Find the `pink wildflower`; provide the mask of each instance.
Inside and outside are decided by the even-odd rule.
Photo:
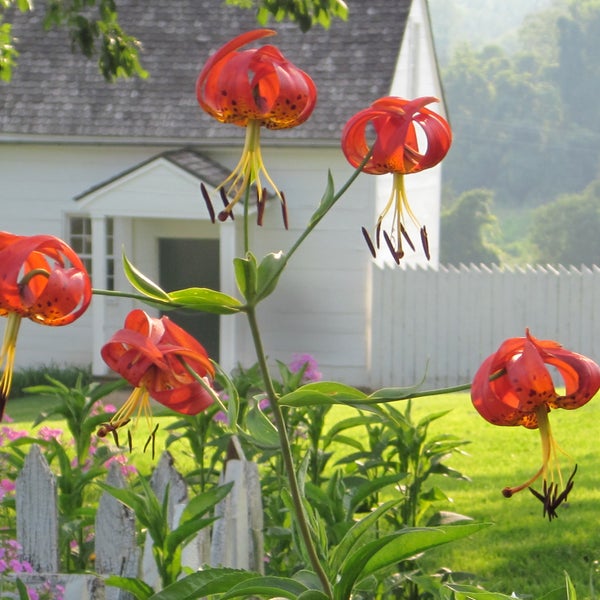
[[[307,353],[303,353],[299,354],[294,354],[288,366],[293,373],[300,371],[305,366],[305,370],[303,374],[302,381],[304,383],[316,382],[321,380],[322,375],[318,368],[318,364],[315,358],[311,355]]]
[[[63,430],[58,428],[54,429],[47,426],[44,426],[39,429],[38,433],[38,437],[43,440],[48,441],[55,439],[59,441],[63,433]]]

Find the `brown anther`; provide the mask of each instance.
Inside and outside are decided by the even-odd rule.
[[[395,248],[389,236],[385,230],[383,234],[385,242],[397,265],[401,264],[400,263],[400,259],[404,256],[404,252],[399,244],[398,249]]]
[[[261,227],[263,224],[264,211],[266,204],[266,197],[267,191],[265,187],[262,191],[256,190],[257,198],[257,224]]]
[[[382,223],[380,220],[377,224],[375,236],[377,249],[381,248],[380,247],[380,238]]]
[[[400,230],[402,235],[412,250],[415,251],[415,247],[407,232],[405,228],[401,223],[400,226]]]
[[[203,197],[209,213],[210,219],[213,224],[215,223],[215,211],[211,200],[207,190],[203,183],[201,183],[200,186]]]
[[[282,214],[284,226],[287,231],[288,229],[288,221],[287,206],[285,197],[284,193],[280,190],[279,195],[280,193],[281,200]]]
[[[365,227],[362,227],[361,230],[364,238],[367,244],[373,258],[376,258],[376,251],[371,239]]]
[[[430,252],[427,233],[426,228],[427,227],[423,226],[420,231],[421,240],[423,249],[425,253],[427,260],[430,260],[431,256],[430,257]]]
[[[561,504],[567,501],[568,495],[572,489],[574,484],[574,477],[577,471],[577,464],[568,480],[564,490],[559,493],[557,484],[553,482],[549,485],[544,481],[541,493],[530,487],[529,489],[532,494],[542,502],[543,506],[543,516],[548,516],[549,522],[558,517],[556,510]]]
[[[155,438],[159,425],[157,424],[149,436],[144,446],[143,451],[144,453],[151,441],[152,445],[151,447],[152,449],[152,459],[154,459],[155,455]]]
[[[96,433],[98,437],[103,438],[107,436],[110,432],[113,436],[113,439],[116,446],[120,447],[118,435],[118,429],[126,425],[130,422],[130,419],[126,419],[115,423],[110,422],[101,424],[98,429]],[[129,432],[128,430],[128,435],[130,435]]]
[[[221,199],[225,208],[225,210],[219,213],[218,217],[221,222],[225,221],[229,217],[234,221],[234,217],[232,207],[229,202],[227,195],[224,189],[222,187],[219,191]]]

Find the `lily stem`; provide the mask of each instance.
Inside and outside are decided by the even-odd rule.
[[[322,585],[324,592],[329,598],[333,597],[330,581],[321,563],[312,538],[306,513],[304,509],[303,500],[296,474],[286,424],[270,374],[258,325],[255,308],[254,306],[248,306],[247,317],[253,340],[260,369],[264,379],[265,389],[272,411],[279,437],[280,447],[287,476],[293,503],[295,510],[295,515],[310,562]]]

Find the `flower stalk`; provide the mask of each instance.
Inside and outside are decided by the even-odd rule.
[[[301,490],[296,475],[293,458],[285,421],[270,374],[256,315],[255,307],[251,306],[246,312],[259,366],[262,374],[265,387],[265,392],[270,404],[279,438],[281,452],[295,511],[295,516],[311,565],[320,581],[324,592],[329,598],[333,598],[333,593],[329,579],[320,561],[311,533],[303,503]]]

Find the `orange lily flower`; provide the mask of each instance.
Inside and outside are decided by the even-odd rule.
[[[565,484],[559,469],[557,456],[559,450],[552,435],[548,415],[551,410],[559,408],[574,409],[586,404],[600,389],[600,367],[591,359],[563,348],[556,341],[535,339],[527,329],[525,338],[512,338],[505,341],[496,352],[484,361],[474,377],[471,390],[472,401],[477,410],[486,420],[495,425],[512,426],[521,425],[530,429],[539,429],[542,440],[542,466],[529,480],[519,486],[504,488],[503,493],[507,498],[527,487],[544,505],[544,514],[551,520],[557,516],[556,509],[567,497],[573,486],[573,479],[576,468]],[[556,390],[550,373],[546,365],[553,366],[564,380],[565,393],[561,395]],[[543,492],[538,492],[530,487],[540,476],[543,480]],[[558,482],[553,479],[557,474]]]
[[[80,258],[65,242],[51,235],[20,236],[0,231],[0,316],[7,316],[8,321],[0,354],[0,366],[4,366],[0,384],[0,419],[11,387],[17,338],[21,319],[25,317],[37,323],[52,326],[67,325],[81,316],[90,304],[92,294],[90,278]]]
[[[100,351],[106,364],[135,387],[130,397],[108,422],[100,427],[98,434],[103,437],[128,423],[133,415],[135,420],[143,413],[151,429],[151,418],[150,397],[167,407],[181,414],[195,415],[209,407],[213,401],[210,384],[216,372],[204,347],[194,338],[167,317],[153,318],[142,310],[136,308],[127,315],[123,329],[116,332]],[[204,386],[187,370],[186,365],[205,381]]]
[[[389,212],[393,211],[392,226],[390,232],[383,231],[383,237],[396,263],[403,257],[402,238],[414,249],[414,245],[405,229],[405,213],[420,230],[421,241],[426,257],[430,258],[426,227],[421,227],[408,202],[404,184],[404,175],[421,171],[435,166],[445,157],[451,145],[452,135],[450,127],[446,120],[424,106],[438,99],[431,97],[422,97],[411,100],[395,97],[384,97],[373,102],[370,107],[355,114],[346,124],[342,133],[342,149],[349,163],[356,168],[372,153],[361,171],[371,174],[393,174],[393,187],[389,200],[378,218],[376,226],[376,247],[380,248],[380,236],[383,220]],[[363,233],[374,258],[377,251],[364,227]],[[367,137],[373,133],[375,137],[373,144],[367,141]],[[419,129],[423,135],[418,135]]]
[[[196,93],[199,104],[207,113],[220,122],[234,124],[246,128],[246,139],[241,159],[229,177],[217,187],[227,205],[218,217],[223,221],[232,215],[233,207],[252,184],[256,185],[259,197],[259,223],[265,198],[261,180],[261,173],[282,202],[285,221],[285,199],[265,169],[260,148],[260,128],[277,129],[291,128],[301,124],[310,116],[316,103],[317,91],[311,78],[284,57],[276,47],[269,44],[256,49],[238,50],[243,46],[255,40],[274,35],[275,31],[268,29],[258,29],[237,36],[219,49],[205,64],[197,80]],[[208,195],[203,188],[203,194],[212,213]]]

